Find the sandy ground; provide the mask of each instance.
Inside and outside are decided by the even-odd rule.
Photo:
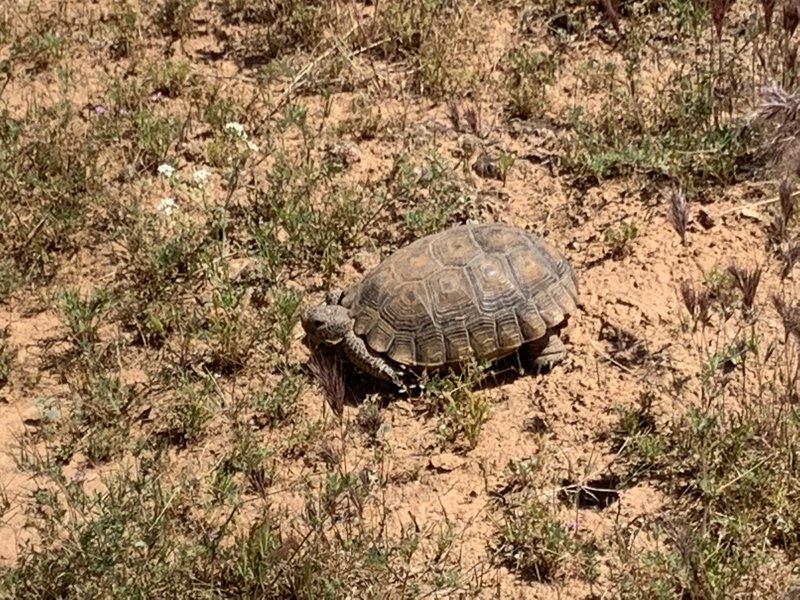
[[[464,453],[441,445],[435,432],[437,421],[420,414],[410,399],[393,400],[384,408],[386,449],[381,467],[388,480],[381,493],[391,532],[412,526],[430,532],[448,521],[457,527],[463,569],[486,564],[487,542],[497,529],[498,514],[490,508],[490,493],[502,487],[509,477],[508,462],[527,459],[539,462],[551,480],[589,481],[620,470],[608,435],[618,421],[615,405],[633,407],[645,392],[654,395],[655,414],[664,419],[692,398],[702,349],[680,326],[685,314],[677,289],[679,280],[701,281],[704,273],[736,262],[745,266],[766,265],[759,299],[780,288],[775,266],[765,263],[765,233],[758,216],[767,214],[771,206],[759,206],[743,212],[739,208],[764,199],[769,187],[746,183],[715,191],[713,201],[703,207],[716,220],[710,230],[692,222],[685,247],[668,224],[660,190],[637,179],[578,185],[546,157],[559,133],[548,126],[527,125],[516,131],[501,125],[491,136],[500,147],[519,156],[505,183],[475,178],[474,185],[494,198],[485,218],[530,228],[564,251],[578,272],[582,306],[565,331],[570,356],[548,375],[515,377],[481,392],[489,399],[491,413],[475,448]],[[7,565],[15,561],[17,544],[25,539],[23,503],[35,482],[15,466],[16,439],[41,416],[40,410],[66,394],[66,386],[46,359],[62,341],[67,330],[41,290],[17,294],[0,307],[0,324],[9,324],[9,344],[17,353],[11,381],[0,392],[0,482],[12,506],[0,523],[0,560]],[[354,141],[359,158],[347,175],[354,183],[385,174],[410,131],[415,139],[429,139],[444,157],[456,155],[461,136],[449,129],[445,104],[403,95],[381,108],[386,128],[375,140]],[[615,529],[659,512],[665,500],[649,483],[627,484],[608,510],[559,508],[575,535],[590,535],[600,541],[601,550],[609,550]],[[247,72],[226,58],[207,60],[208,52],[223,46],[211,25],[200,19],[192,36],[170,47],[171,56],[189,61],[193,70],[221,82],[229,92],[248,88]],[[62,61],[74,69],[68,98],[76,106],[102,101],[103,77],[126,66],[94,58],[91,40],[74,33],[69,46],[75,51]],[[522,582],[502,569],[488,569],[483,577],[498,584],[500,596],[511,598],[553,598],[588,597],[589,588],[576,577],[549,586]],[[2,95],[9,112],[19,114],[33,102],[45,104],[60,94],[52,71],[10,81]],[[70,257],[59,271],[56,283],[85,286],[109,273],[110,265],[91,261],[105,252],[95,250]],[[349,465],[373,464],[372,452],[355,433],[346,436],[331,420],[324,438],[343,447]],[[322,461],[304,458],[282,460],[276,473],[276,488],[323,473]],[[514,24],[510,10],[500,12],[483,48],[489,64],[509,45]],[[603,232],[624,222],[635,223],[639,232],[622,257],[611,256]],[[334,283],[345,286],[358,280],[363,264],[377,264],[380,251],[366,246],[357,260],[342,265]],[[324,402],[319,389],[312,385],[303,393],[302,410],[309,420],[322,416]],[[351,116],[353,93],[343,92],[331,96],[331,122]],[[567,66],[564,77],[551,87],[551,105],[567,104],[572,83]],[[110,8],[102,1],[72,17],[94,22]],[[566,65],[575,65],[596,51],[590,43],[577,44]],[[213,457],[221,441],[212,441],[203,447],[186,450],[192,457]],[[272,498],[277,511],[293,507],[298,499],[292,492]],[[490,97],[482,107],[486,119],[500,119],[500,105]],[[536,416],[547,424],[544,434],[526,431],[525,422]],[[320,115],[321,103],[312,96],[299,99],[309,107],[312,121]],[[781,325],[775,316],[764,315],[764,333],[778,333]],[[299,362],[307,357],[298,326],[294,355]],[[131,354],[120,366],[134,372],[142,359]],[[686,376],[690,381],[683,396],[675,392],[673,383]],[[264,444],[271,444],[286,432],[262,431]],[[299,289],[312,288],[319,281],[311,278],[291,282]],[[385,83],[393,74],[383,65],[376,81]],[[358,407],[347,406],[343,420],[353,422]],[[160,46],[153,39],[144,55],[155,55]],[[389,131],[402,118],[405,135]],[[304,304],[320,300],[323,292],[313,291]],[[391,95],[378,89],[376,97]],[[98,476],[90,468],[87,479]],[[187,146],[198,142],[190,135]]]

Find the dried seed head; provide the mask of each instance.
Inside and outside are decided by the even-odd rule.
[[[800,114],[800,96],[787,91],[779,85],[773,83],[763,87],[761,91],[761,100],[758,110],[758,116],[765,120],[777,120],[784,123],[796,123]]]
[[[618,34],[621,33],[619,13],[616,6],[616,2],[613,0],[600,0],[606,14],[611,22],[614,29]]]
[[[761,4],[764,12],[765,26],[765,30],[768,36],[771,31],[772,19],[774,11],[775,0],[761,0]]]
[[[793,72],[797,64],[797,54],[798,50],[797,45],[792,43],[788,43],[784,52],[784,59],[783,57],[784,66],[789,72]]]
[[[776,209],[773,213],[773,217],[772,222],[768,223],[767,227],[770,239],[773,243],[779,243],[785,239],[786,233],[786,225],[780,210]]]
[[[800,258],[800,243],[794,241],[789,246],[787,250],[781,253],[782,266],[780,274],[780,279],[783,280],[789,275]]]
[[[680,292],[684,304],[691,316],[694,317],[697,306],[697,293],[693,286],[685,280],[680,282]]]
[[[772,302],[782,321],[785,334],[785,340],[792,336],[800,343],[800,305],[796,304],[787,304],[784,298],[776,294],[772,294]]]
[[[697,314],[696,321],[700,323],[703,328],[710,322],[710,296],[707,290],[703,290],[698,296],[697,305]]]
[[[680,286],[680,292],[683,302],[689,313],[696,327],[698,323],[701,327],[705,327],[709,321],[710,298],[707,290],[698,291],[687,281],[681,281]]]
[[[733,2],[733,0],[710,0],[710,10],[712,23],[713,23],[718,40],[721,39],[722,29],[725,17]]]
[[[779,171],[787,174],[796,172],[800,166],[800,150],[798,142],[800,135],[800,94],[788,92],[780,86],[774,83],[761,88],[761,99],[755,116],[760,123],[760,127],[763,131],[763,139],[760,146],[760,152],[778,166]]]
[[[271,486],[273,482],[272,475],[263,465],[259,465],[252,468],[247,471],[247,477],[248,483],[251,489],[259,494],[264,495]]]
[[[732,265],[727,268],[727,271],[732,277],[736,286],[740,291],[742,295],[742,301],[746,310],[752,311],[756,294],[762,273],[761,267],[757,267],[751,271],[749,271],[736,265]]]
[[[773,241],[778,242],[785,241],[789,222],[794,213],[793,188],[793,184],[788,178],[784,177],[781,182],[779,188],[779,202],[773,213],[773,219],[769,226],[769,232]]]
[[[480,108],[470,107],[465,110],[464,118],[472,133],[478,137],[482,137],[482,128]]]
[[[313,375],[322,388],[325,400],[337,416],[342,416],[345,400],[346,390],[344,373],[340,356],[322,344],[313,349],[309,362],[309,367]]]
[[[787,178],[783,178],[779,187],[780,211],[785,225],[787,226],[794,212],[793,189],[793,183]]]
[[[447,116],[454,130],[459,133],[461,132],[461,119],[459,107],[457,101],[452,98],[447,104]]]
[[[798,0],[788,0],[783,7],[783,27],[788,36],[792,36],[797,27],[800,22],[800,8]]]
[[[679,235],[683,244],[686,244],[686,233],[689,220],[689,206],[685,194],[681,188],[672,188],[667,195],[667,218],[675,230]]]

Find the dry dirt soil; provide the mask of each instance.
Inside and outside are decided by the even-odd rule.
[[[733,52],[742,52],[706,122],[748,123],[767,77],[740,36],[760,23],[761,11],[749,6],[727,14],[720,43],[706,14],[689,35],[677,19],[689,2],[598,3],[454,2],[381,2],[281,3],[258,2],[99,2],[39,2],[0,7],[0,108],[34,141],[41,122],[40,144],[14,163],[7,152],[1,177],[21,178],[48,146],[79,162],[91,143],[92,184],[70,195],[82,204],[80,226],[54,231],[46,182],[23,198],[4,217],[5,250],[39,253],[7,267],[0,313],[11,368],[0,390],[0,481],[7,506],[0,524],[0,560],[8,570],[42,541],[34,491],[54,488],[45,465],[58,465],[62,487],[104,492],[108,475],[137,466],[143,444],[162,443],[171,462],[162,479],[197,478],[197,507],[240,532],[267,513],[287,538],[311,531],[310,500],[327,497],[335,474],[360,491],[334,500],[332,531],[377,531],[387,541],[419,536],[419,548],[404,566],[428,593],[443,597],[562,598],[648,597],[619,583],[644,569],[636,557],[671,546],[651,525],[676,511],[682,496],[657,478],[635,475],[620,417],[646,408],[657,429],[709,399],[703,369],[737,340],[744,327],[714,314],[710,328],[694,332],[679,287],[682,281],[717,291],[729,265],[763,269],[755,300],[760,316],[746,330],[783,353],[784,325],[769,299],[773,293],[796,297],[794,275],[782,276],[769,235],[781,175],[752,151],[723,145],[626,147],[626,138],[667,136],[701,126],[687,115],[634,124],[663,116],[662,98],[698,92],[698,63],[717,75]],[[494,373],[483,387],[407,397],[383,388],[346,404],[338,417],[306,367],[309,356],[297,315],[332,287],[353,284],[390,252],[420,236],[467,220],[502,221],[539,233],[566,254],[579,276],[581,306],[564,331],[569,357],[547,374]],[[548,577],[515,569],[502,536],[522,490],[574,544],[543,551]],[[218,472],[244,430],[265,451],[268,483],[257,493],[233,470],[236,492],[220,494]],[[157,278],[146,270],[149,246],[173,240],[203,246],[203,259],[169,275],[163,296],[138,293]],[[97,371],[113,377],[130,392],[117,414],[122,430],[76,410]],[[255,400],[284,376],[302,386],[284,415],[261,419]],[[717,388],[729,407],[754,396],[754,375],[727,354],[730,368]],[[791,583],[792,558],[783,557],[762,568],[768,573],[742,597],[779,597]],[[353,580],[330,597],[414,597],[409,588],[390,580],[383,593]],[[93,291],[110,290],[104,307],[83,321],[63,297],[66,288],[86,299]],[[149,304],[182,307],[159,336],[140,333]],[[669,193],[685,193],[691,209],[684,243],[668,220]],[[268,240],[259,246],[248,211],[257,211]],[[209,324],[214,319],[237,328],[232,343]],[[498,177],[472,167],[485,150]],[[159,146],[160,117],[179,123]],[[300,299],[299,308],[281,312],[278,295]],[[348,371],[352,389],[370,388],[368,379]],[[225,306],[220,281],[241,300]],[[305,4],[319,12],[320,25],[297,7]],[[35,189],[18,181],[3,192]],[[775,35],[758,46],[776,51]],[[723,168],[713,161],[738,151]],[[196,422],[174,407],[198,411]],[[276,332],[289,324],[285,344]]]

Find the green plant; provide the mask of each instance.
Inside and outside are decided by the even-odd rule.
[[[355,39],[358,45],[373,46],[372,53],[379,58],[395,62],[403,61],[411,67],[410,83],[415,92],[438,98],[458,91],[471,77],[469,68],[457,50],[474,46],[473,28],[468,11],[460,10],[458,3],[447,0],[404,0],[380,6],[369,28],[364,28]]]
[[[125,219],[117,237],[127,253],[120,271],[115,292],[119,298],[118,315],[124,326],[136,332],[139,340],[146,344],[161,344],[173,331],[195,331],[198,327],[195,313],[181,301],[183,291],[188,283],[204,272],[203,265],[208,263],[208,247],[211,243],[195,225],[176,221],[175,227],[168,231],[161,228],[155,216],[133,211],[124,215]]]
[[[397,206],[408,232],[407,237],[413,239],[439,231],[448,225],[480,216],[481,208],[476,194],[471,197],[466,185],[456,178],[442,156],[433,152],[419,166],[412,161],[411,156],[404,153],[395,158],[389,181],[388,200]]]
[[[126,121],[127,127],[119,134],[124,138],[131,138],[135,141],[127,150],[127,159],[141,171],[153,171],[159,165],[166,161],[169,150],[176,141],[182,128],[182,123],[174,117],[160,115],[147,108],[142,108],[130,114]]]
[[[73,386],[69,407],[69,423],[71,427],[72,441],[68,437],[64,447],[77,443],[79,447],[85,442],[85,450],[88,457],[93,463],[106,462],[121,455],[126,447],[126,440],[131,422],[128,410],[135,398],[133,389],[122,382],[117,376],[106,374],[87,374],[86,379]]]
[[[71,340],[79,352],[85,356],[91,356],[94,346],[98,341],[98,333],[99,321],[108,306],[108,293],[104,290],[94,291],[90,293],[86,299],[82,299],[76,290],[63,289],[58,292],[57,298],[58,306],[70,333]]]
[[[269,184],[261,189],[253,190],[250,198],[251,208],[246,217],[250,233],[267,272],[272,278],[290,265],[294,270],[301,267],[321,269],[326,277],[330,277],[337,269],[346,253],[353,248],[368,217],[363,199],[368,190],[336,185],[334,179],[336,171],[323,161],[319,164],[312,160],[293,160],[279,153],[269,175]]]
[[[616,259],[619,259],[631,253],[633,241],[638,237],[639,233],[638,227],[635,221],[626,221],[615,227],[613,226],[605,230],[604,235],[604,242],[609,248],[610,255]]]
[[[60,61],[64,54],[65,38],[51,28],[53,23],[46,21],[39,24],[36,31],[22,40],[21,43],[12,44],[11,51],[13,58],[31,63],[30,71],[34,74],[44,72]]]
[[[199,384],[186,384],[177,390],[177,396],[168,408],[165,417],[166,433],[180,445],[187,445],[197,442],[206,434],[208,425],[214,417],[214,397],[216,390],[211,378],[207,378]]]
[[[316,1],[292,0],[280,3],[275,3],[263,0],[257,0],[253,2],[243,2],[239,0],[232,0],[224,2],[224,7],[230,17],[235,16],[243,21],[258,26],[248,28],[249,33],[245,46],[245,52],[251,56],[257,56],[263,62],[271,61],[299,50],[310,50],[323,32],[330,13],[324,9],[324,4]]]
[[[2,388],[8,381],[14,362],[16,354],[16,350],[9,345],[9,327],[7,324],[4,328],[0,329],[0,388]]]
[[[286,355],[293,340],[294,331],[300,317],[299,310],[302,298],[294,289],[284,288],[275,291],[273,298],[274,326],[275,330],[274,332],[279,345],[278,351]]]
[[[197,4],[197,0],[163,0],[156,13],[155,21],[160,30],[163,35],[175,38],[180,38],[189,34],[192,29],[192,13]]]
[[[440,437],[448,444],[453,444],[463,438],[467,449],[474,449],[478,443],[481,431],[489,416],[489,402],[483,395],[473,390],[483,378],[486,367],[484,364],[472,364],[462,374],[450,373],[443,375],[436,374],[424,382],[425,395],[429,404],[429,411],[441,415],[437,430]]]
[[[296,405],[305,386],[305,378],[299,373],[292,369],[288,369],[280,374],[280,378],[269,391],[257,392],[253,399],[254,408],[257,412],[256,421],[262,426],[275,426],[285,421],[291,417],[296,409]]]
[[[510,118],[528,119],[539,117],[544,113],[547,87],[554,83],[557,64],[553,55],[525,47],[512,49],[506,56],[507,66],[506,86],[508,97],[507,108]]]
[[[126,0],[115,0],[113,10],[108,20],[107,25],[111,40],[109,46],[109,57],[117,60],[131,56],[140,40],[138,17],[136,13]]]
[[[257,341],[256,331],[248,310],[248,292],[243,288],[234,287],[225,274],[211,272],[209,279],[215,284],[207,310],[204,313],[204,326],[197,334],[209,343],[213,354],[211,361],[215,368],[226,372],[241,369],[246,363],[248,357]]]
[[[9,200],[0,207],[0,243],[3,279],[2,286],[8,295],[21,284],[46,281],[52,277],[63,256],[75,250],[79,233],[87,226],[90,208],[102,198],[98,165],[99,148],[92,139],[74,127],[75,109],[68,101],[59,101],[48,107],[29,107],[21,118],[12,118],[8,111],[0,112],[0,188],[0,195]]]
[[[559,577],[563,565],[574,551],[574,545],[563,525],[551,515],[547,505],[532,497],[524,497],[511,506],[505,507],[501,529],[494,544],[494,558],[526,579],[543,582],[551,581]]]

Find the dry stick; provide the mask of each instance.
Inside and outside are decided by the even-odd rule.
[[[42,227],[45,223],[48,217],[42,217],[37,223],[30,231],[27,236],[23,246],[29,245]]]
[[[336,37],[333,42],[338,50],[351,66],[354,66],[352,59],[357,56],[392,40],[389,36],[382,39],[365,46],[351,52],[348,52],[346,48],[341,44],[353,30],[349,32],[343,37]]]
[[[267,114],[263,122],[271,118],[280,110],[284,107],[309,72],[321,61],[331,55],[336,48],[330,48],[324,52],[312,61],[306,64],[294,77],[287,88],[278,100],[275,106],[271,112]]]
[[[386,37],[351,52],[348,52],[346,48],[342,45],[343,38],[335,37],[334,43],[342,56],[346,59],[352,68],[356,67],[354,66],[353,58],[374,48],[378,47],[387,42],[391,41],[392,37]],[[371,62],[370,65],[374,78],[378,80],[379,76],[375,67],[374,62]]]
[[[287,88],[278,100],[275,106],[261,121],[261,125],[274,116],[278,111],[282,109],[311,70],[323,60],[338,50],[352,64],[352,58],[390,41],[391,38],[385,38],[358,49],[347,55],[340,43],[351,36],[361,25],[357,24],[350,28],[344,36],[336,37],[333,46],[305,65],[294,77]],[[236,79],[248,82],[257,83],[257,79],[248,76],[238,75],[232,77],[210,74],[211,77],[226,79]],[[236,186],[231,186],[226,203],[230,198]],[[257,162],[263,161],[266,156]]]
[[[614,457],[602,463],[600,467],[593,469],[590,473],[586,473],[580,480],[575,483],[545,489],[536,494],[537,497],[549,500],[557,497],[559,493],[578,489],[582,487],[587,490],[597,492],[618,492],[618,490],[583,486],[581,482],[588,481],[595,478],[608,471],[613,463],[621,456],[624,449],[627,444],[627,439],[620,449],[615,453]],[[557,452],[563,454],[559,448]]]
[[[350,64],[353,65],[352,58],[390,41],[391,38],[385,38],[362,47],[350,53],[346,52],[345,48],[342,47],[341,42],[352,34],[359,26],[353,26],[344,37],[334,39],[335,47],[330,49],[313,62],[308,64],[295,78],[290,86],[284,94],[276,107],[267,118],[272,116],[281,108],[280,104],[286,101],[288,97],[299,84],[299,78],[303,75],[307,74],[310,69],[317,62],[338,49]],[[373,213],[365,222],[364,227],[368,226],[382,212],[389,200],[387,197],[386,201],[382,202]]]
[[[272,111],[267,115],[265,120],[270,118],[283,108],[288,101],[312,69],[318,65],[321,61],[329,57],[336,51],[342,52],[341,43],[352,35],[359,26],[355,24],[345,35],[335,39],[334,45],[305,65],[294,77],[287,88],[278,100]],[[378,41],[353,51],[349,56],[344,55],[350,62],[353,56],[357,56],[388,41],[391,38],[385,38]]]
[[[774,203],[779,201],[781,199],[778,197],[772,198],[745,205],[732,208],[722,211],[715,216],[719,217],[749,208],[754,208]],[[792,194],[792,198],[800,196],[800,190]]]

